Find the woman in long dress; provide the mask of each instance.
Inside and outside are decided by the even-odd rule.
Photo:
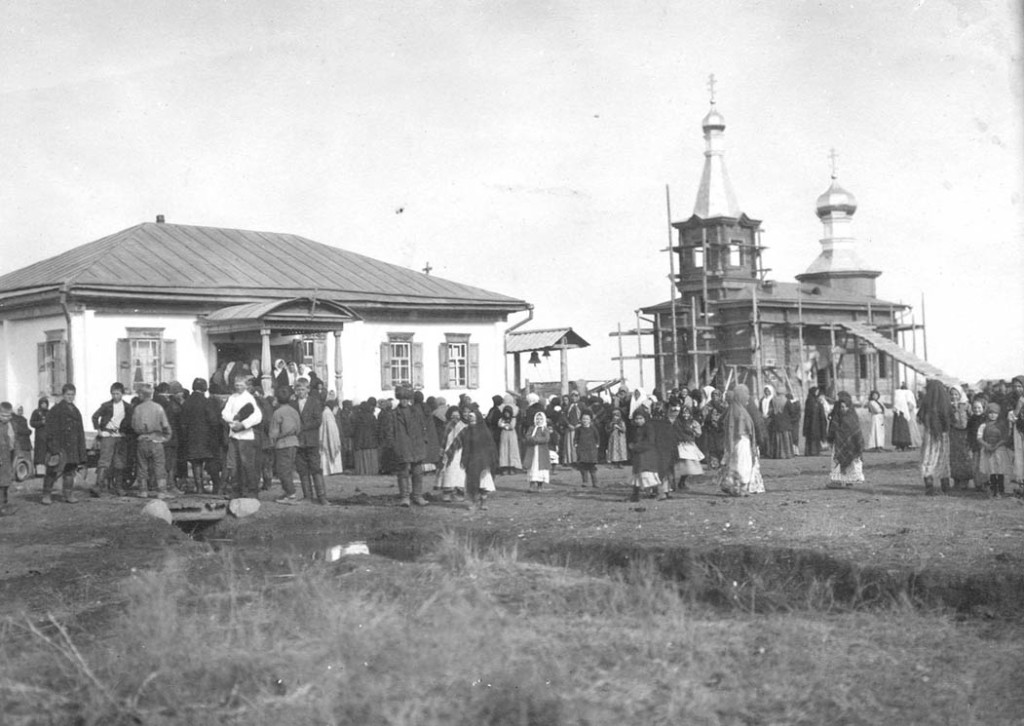
[[[948,493],[950,488],[950,452],[949,433],[952,420],[952,409],[948,392],[942,382],[936,379],[928,379],[922,404],[918,416],[921,426],[922,441],[921,446],[921,474],[924,480],[926,495],[935,495],[934,480],[939,478],[942,494]]]
[[[499,473],[512,473],[522,468],[519,442],[516,427],[515,417],[511,406],[505,405],[498,423],[499,430],[498,469]]]
[[[733,390],[733,396],[723,422],[724,456],[720,476],[720,484],[723,491],[732,496],[744,496],[765,491],[760,469],[754,422],[747,409],[751,397],[748,386],[739,383]]]
[[[968,434],[969,408],[965,395],[959,387],[955,386],[949,389],[951,402],[952,413],[949,436],[950,473],[955,489],[965,489],[968,483],[974,476],[974,462]]]
[[[1012,394],[1016,399],[1008,413],[1008,423],[1012,430],[1008,432],[1013,444],[1013,460],[1012,481],[1020,485],[1024,484],[1024,376],[1015,376],[1012,381]]]
[[[626,434],[626,424],[623,418],[621,409],[613,408],[611,412],[611,419],[607,425],[608,443],[606,461],[620,469],[622,463],[629,462]]]
[[[768,411],[768,427],[770,458],[777,459],[788,459],[792,457],[792,444],[791,423],[787,408],[787,397],[783,394],[779,393],[774,395],[769,403]]]
[[[447,409],[447,420],[442,445],[444,450],[442,456],[442,465],[438,471],[437,480],[437,487],[441,490],[442,502],[451,502],[456,494],[465,490],[466,471],[462,464],[461,450],[462,440],[459,435],[466,426],[457,406],[452,406]]]
[[[864,483],[862,456],[864,448],[864,441],[859,418],[853,406],[852,398],[847,392],[843,391],[837,395],[837,401],[832,413],[828,439],[832,449],[830,474],[828,488],[851,487],[854,483]]]
[[[808,396],[805,402],[804,411],[803,433],[805,444],[805,456],[816,456],[821,453],[822,443],[827,438],[827,419],[819,398],[819,392],[817,386],[809,389]]]
[[[465,472],[466,494],[470,506],[480,510],[487,510],[486,500],[487,494],[496,491],[492,473],[497,463],[497,451],[492,433],[485,423],[480,421],[475,411],[470,409],[465,412],[466,427],[461,431],[458,437],[461,441],[461,463]]]
[[[871,425],[867,448],[874,452],[879,452],[883,450],[885,445],[885,411],[880,399],[880,393],[876,390],[872,390],[869,396],[869,400],[867,406]]]
[[[534,414],[533,425],[528,429],[525,439],[525,450],[523,463],[525,468],[528,482],[528,491],[533,492],[541,491],[543,485],[550,483],[550,472],[551,464],[549,447],[552,431],[548,426],[546,413],[539,411]]]
[[[376,475],[380,472],[379,457],[379,440],[377,430],[377,420],[374,414],[376,406],[376,399],[371,397],[357,407],[352,419],[355,474],[360,475]]]
[[[322,472],[325,476],[342,473],[344,469],[343,464],[342,443],[336,419],[331,408],[325,406],[320,429],[320,452]]]

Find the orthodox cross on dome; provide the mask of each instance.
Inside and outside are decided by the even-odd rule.
[[[433,268],[430,265],[428,261],[425,266],[422,270],[425,274],[429,275]]]
[[[829,154],[829,158],[831,166],[831,179],[837,179],[837,166],[838,154],[835,148],[836,147],[832,147]]]
[[[709,75],[707,87],[708,87],[710,95],[710,103],[714,105],[716,101],[715,94],[715,89],[717,81],[713,73]]]

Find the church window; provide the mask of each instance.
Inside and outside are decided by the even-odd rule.
[[[877,373],[878,378],[887,378],[888,375],[887,370],[887,364],[888,356],[879,354],[877,357],[877,364],[878,368]]]
[[[410,333],[389,333],[387,341],[382,343],[380,347],[381,367],[381,386],[383,391],[400,385],[418,388],[423,388],[422,363],[423,358],[422,349],[422,344],[413,340],[414,335]]]
[[[176,370],[176,341],[163,338],[164,328],[126,328],[127,337],[117,340],[117,380],[125,386],[126,391],[136,392],[143,383],[153,385],[174,380]]]
[[[693,267],[698,268],[702,268],[704,265],[704,252],[703,247],[695,247],[692,250]]]
[[[453,389],[464,388],[473,389],[479,387],[479,345],[471,343],[469,334],[447,333],[444,341],[439,346],[439,384],[441,389]]]
[[[41,392],[51,395],[60,395],[61,389],[66,382],[66,342],[64,338],[65,330],[45,331],[46,341],[41,343],[37,344],[37,350],[39,389]]]
[[[740,267],[742,264],[742,242],[739,240],[732,240],[728,248],[728,265],[731,267]]]

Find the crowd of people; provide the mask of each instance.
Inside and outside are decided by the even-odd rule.
[[[841,390],[833,398],[812,387],[803,403],[766,385],[757,399],[743,383],[724,392],[712,386],[651,394],[622,386],[615,395],[582,395],[577,391],[543,400],[536,393],[495,395],[486,410],[464,393],[454,402],[399,386],[392,399],[338,400],[311,371],[289,364],[278,367],[273,395],[265,396],[251,374],[218,381],[218,391],[231,382],[232,393],[211,395],[206,379],[196,378],[188,394],[178,382],[138,386],[130,400],[120,382],[110,386],[111,397],[93,413],[95,480],[88,493],[168,498],[184,492],[256,497],[278,483],[282,491],[275,501],[286,504],[304,500],[327,504],[324,476],[347,471],[362,475],[395,475],[401,506],[426,506],[430,497],[445,502],[465,500],[482,509],[499,476],[522,475],[530,493],[544,491],[556,466],[577,470],[581,487],[599,487],[599,464],[629,468],[630,500],[670,498],[707,469],[724,492],[739,497],[765,491],[759,460],[827,454],[832,458],[827,487],[848,487],[865,482],[863,453],[887,448],[886,410],[876,390],[867,397],[865,427],[850,394]],[[926,495],[970,487],[1002,497],[1008,483],[1024,484],[1024,376],[972,391],[929,380],[919,395],[902,386],[893,397],[890,444],[898,450],[919,449]],[[57,479],[65,502],[75,503],[75,474],[90,461],[82,415],[75,406],[75,387],[69,383],[52,409],[44,396],[28,421],[7,402],[0,406],[0,512],[7,512],[7,491],[17,455],[29,458],[44,471],[42,504],[51,504]]]

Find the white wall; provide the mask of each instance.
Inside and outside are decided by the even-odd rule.
[[[413,341],[423,343],[424,396],[444,396],[450,403],[466,392],[475,402],[489,402],[491,395],[504,394],[504,331],[508,324],[504,321],[439,323],[416,321],[362,322],[346,324],[342,334],[343,382],[341,397],[361,401],[371,396],[379,398],[393,397],[394,390],[381,391],[380,344],[387,341],[388,332],[415,333]],[[440,389],[438,347],[444,342],[446,333],[470,334],[469,342],[480,345],[479,389]],[[329,380],[324,381],[329,389],[335,389],[333,345],[333,338],[328,335]]]
[[[38,344],[46,341],[45,330],[65,330],[66,322],[62,314],[29,320],[4,320],[0,355],[4,364],[0,368],[0,399],[11,402],[16,408],[20,405],[24,407],[26,418],[37,407],[39,391],[38,376]]]

